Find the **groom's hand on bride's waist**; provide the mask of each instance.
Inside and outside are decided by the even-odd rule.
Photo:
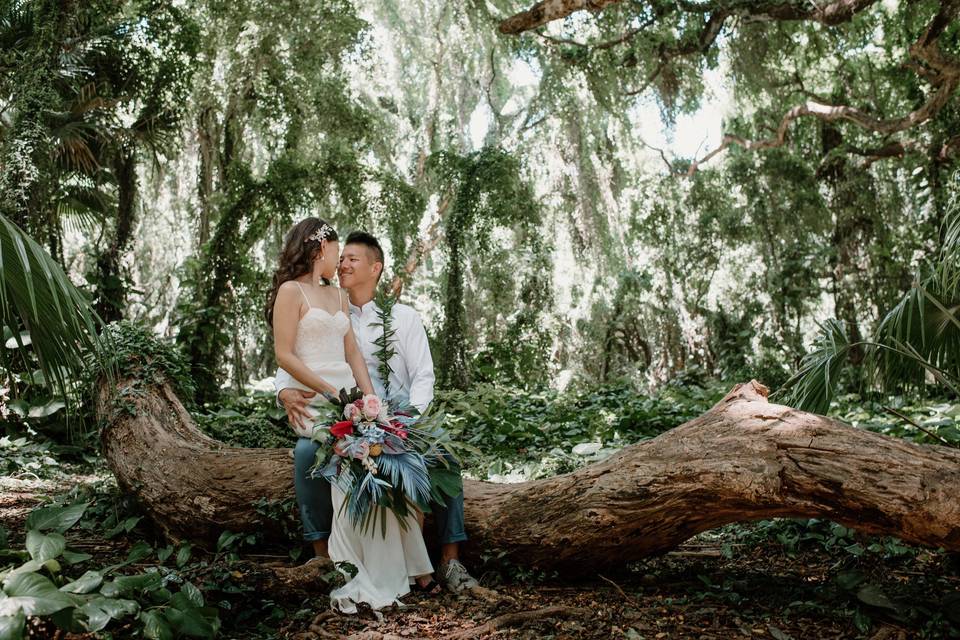
[[[293,388],[286,388],[281,390],[278,396],[279,401],[284,407],[287,413],[288,419],[292,426],[302,428],[307,428],[312,425],[312,417],[308,410],[308,406],[311,400],[316,394],[314,391],[306,391]]]

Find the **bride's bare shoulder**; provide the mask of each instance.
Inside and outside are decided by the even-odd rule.
[[[286,294],[295,293],[299,293],[299,283],[294,280],[288,280],[282,283],[281,283],[277,290],[279,295],[281,293]]]

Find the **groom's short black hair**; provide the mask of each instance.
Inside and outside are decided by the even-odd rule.
[[[383,249],[375,236],[363,231],[353,231],[347,237],[344,243],[345,246],[351,244],[360,244],[366,246],[372,253],[373,262],[380,262],[385,267],[385,259]]]

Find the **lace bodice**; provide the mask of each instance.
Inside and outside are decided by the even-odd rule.
[[[335,363],[345,365],[344,336],[350,327],[350,319],[341,309],[332,315],[325,310],[318,307],[311,307],[303,317],[299,320],[294,348],[295,353],[311,370]]]

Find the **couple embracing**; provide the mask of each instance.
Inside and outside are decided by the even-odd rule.
[[[363,527],[347,515],[344,490],[320,471],[316,456],[331,425],[322,418],[331,401],[341,397],[341,390],[360,389],[368,403],[381,399],[395,407],[410,406],[423,412],[433,399],[434,372],[426,332],[416,310],[401,304],[393,304],[388,323],[384,323],[373,297],[384,268],[384,253],[376,238],[365,232],[350,233],[341,248],[338,233],[322,219],[306,218],[294,226],[286,235],[267,305],[267,318],[273,329],[278,371],[275,386],[292,426],[299,437],[294,451],[294,481],[305,540],[310,541],[317,556],[354,565],[358,572],[345,586],[331,592],[331,606],[344,612],[353,612],[360,601],[377,608],[392,604],[411,590],[435,593],[439,590],[422,536],[419,513],[384,509],[383,521],[376,528]],[[463,525],[463,491],[456,495],[443,495],[439,503],[431,504],[441,548],[440,581],[453,592],[469,589],[477,584],[459,561],[459,542],[467,539]],[[386,325],[394,331],[389,338],[392,354],[384,369],[379,358]],[[381,371],[389,371],[388,381],[381,379]],[[338,275],[340,288],[329,283]]]

